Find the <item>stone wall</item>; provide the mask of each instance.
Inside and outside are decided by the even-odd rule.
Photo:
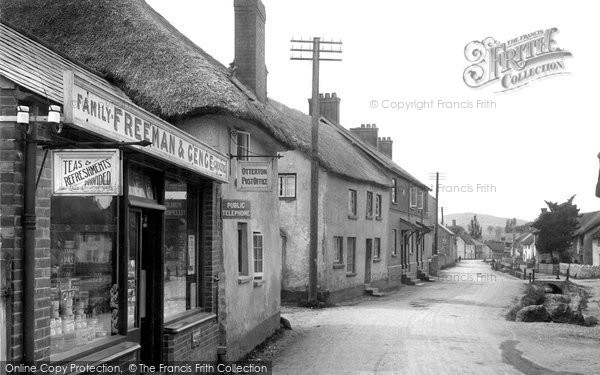
[[[567,271],[570,265],[570,272],[569,270],[570,277],[578,279],[593,279],[600,278],[600,266],[596,266],[576,264],[560,263],[560,273],[565,276]]]

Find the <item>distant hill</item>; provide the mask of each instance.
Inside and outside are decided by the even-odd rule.
[[[505,235],[504,230],[508,218],[476,213],[460,213],[456,214],[444,215],[444,224],[448,226],[452,225],[453,220],[456,220],[456,224],[461,226],[468,230],[468,227],[473,216],[476,215],[482,228],[482,234],[483,240],[499,239],[497,231],[495,230],[491,232],[487,230],[489,226],[496,227],[501,227],[501,235]],[[522,225],[528,223],[528,220],[517,219],[517,225]]]

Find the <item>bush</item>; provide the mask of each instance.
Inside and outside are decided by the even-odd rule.
[[[531,285],[527,285],[524,295],[519,299],[515,298],[513,305],[508,311],[505,316],[507,320],[515,321],[518,311],[527,306],[536,305],[542,305],[545,300],[545,292],[543,288],[537,286]]]

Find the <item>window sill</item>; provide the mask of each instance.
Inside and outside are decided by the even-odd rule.
[[[292,201],[296,200],[296,197],[279,197],[279,200],[284,201]]]
[[[262,287],[264,284],[265,283],[264,280],[259,279],[255,279],[254,281],[253,279],[253,287]]]
[[[382,259],[380,258],[374,258],[373,261],[373,263],[378,263],[382,261]]]
[[[380,216],[375,218],[377,219],[375,220],[379,221],[382,221],[384,219]]]
[[[373,220],[373,216],[366,216],[365,219],[369,220]]]
[[[238,277],[238,284],[246,284],[253,280],[253,276],[247,275],[241,275],[239,276]]]
[[[184,320],[164,326],[164,332],[174,334],[179,333],[194,327],[200,324],[212,319],[216,319],[216,315],[212,313],[204,312],[200,312]]]
[[[347,271],[346,276],[347,277],[354,277],[358,274],[354,272],[348,273]]]
[[[397,254],[391,254],[391,257],[396,258],[397,256]]]
[[[333,265],[333,269],[341,269],[345,268],[345,264],[341,263],[334,263]]]
[[[359,219],[358,218],[356,215],[349,214],[348,217],[348,219],[355,220]]]
[[[192,309],[181,312],[168,317],[164,317],[164,322],[165,326],[168,325],[173,324],[181,320],[183,320],[187,318],[204,312],[203,308],[201,307],[197,307]]]

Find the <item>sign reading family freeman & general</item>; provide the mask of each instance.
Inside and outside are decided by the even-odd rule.
[[[222,219],[251,219],[251,208],[250,201],[246,200],[232,200],[224,199],[222,202]]]
[[[228,183],[229,160],[225,155],[202,143],[181,130],[137,106],[128,102],[114,94],[85,82],[68,70],[64,76],[64,108],[65,122],[116,141],[130,142],[147,141],[151,144],[145,147],[136,146],[143,152],[201,174]]]
[[[466,45],[464,53],[470,64],[463,73],[463,80],[469,87],[476,88],[497,82],[500,86],[500,92],[515,89],[521,87],[539,79],[566,73],[564,58],[572,56],[569,51],[559,48],[555,39],[558,29],[554,28],[536,31],[512,39],[506,42],[502,43],[491,37],[478,41],[473,41]]]
[[[272,162],[239,161],[237,171],[237,188],[241,191],[271,191],[273,171],[272,170]]]
[[[72,150],[57,150],[53,152],[53,191],[55,195],[122,195],[122,183],[120,150],[116,149],[108,149],[96,150],[84,149],[74,149]]]

